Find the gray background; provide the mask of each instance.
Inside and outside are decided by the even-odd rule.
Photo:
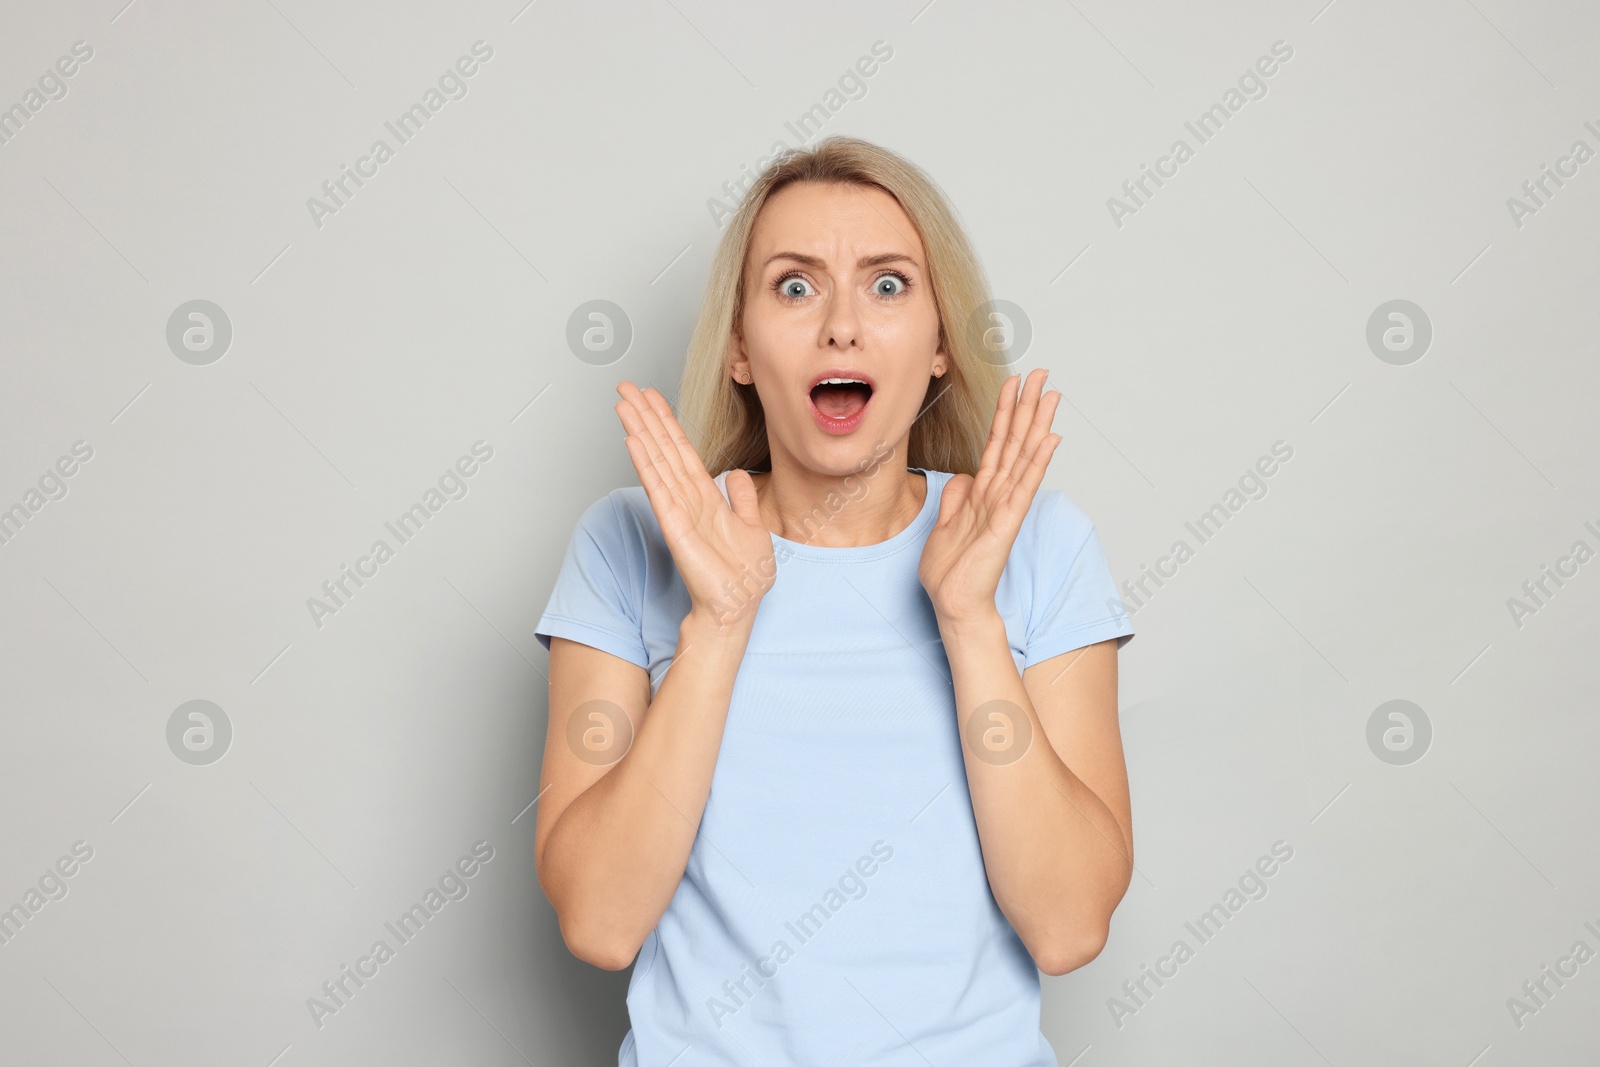
[[[1050,476],[1095,519],[1118,579],[1139,577],[1278,440],[1294,457],[1141,607],[1120,669],[1139,868],[1098,960],[1045,984],[1043,1025],[1064,1064],[1544,1064],[1593,1062],[1600,1033],[1600,960],[1591,961],[1519,1028],[1505,1002],[1600,924],[1594,715],[1600,562],[1590,561],[1519,627],[1506,602],[1580,540],[1600,549],[1600,469],[1594,454],[1600,159],[1517,225],[1505,201],[1600,125],[1599,12],[1579,2],[934,4],[750,6],[687,0],[609,4],[72,3],[9,3],[0,40],[0,106],[11,107],[80,39],[95,52],[0,152],[4,389],[0,396],[0,508],[15,505],[77,440],[94,454],[0,551],[1,908],[17,903],[78,840],[94,853],[0,953],[0,1034],[8,1064],[608,1064],[625,1029],[625,980],[570,957],[532,869],[533,810],[546,716],[545,654],[532,635],[577,515],[610,487],[636,483],[612,408],[619,379],[674,390],[718,229],[707,206],[881,39],[894,54],[821,128],[882,142],[925,167],[958,206],[1000,296],[1025,309],[1034,338],[1015,369],[1046,365],[1065,396]],[[468,887],[319,1029],[305,1004],[480,840],[495,850]],[[480,38],[494,56],[320,228],[305,205]],[[494,457],[334,615],[316,625],[306,604],[481,439]],[[1110,1003],[1280,839],[1295,854],[1211,941],[1119,1027]],[[166,736],[175,708],[199,698],[223,708],[234,733],[223,759],[202,767],[178,759]],[[1389,699],[1414,701],[1433,725],[1425,757],[1393,766],[1367,745],[1368,717]],[[565,343],[569,315],[595,298],[624,308],[635,336],[607,366],[580,360]],[[234,329],[222,359],[194,366],[167,345],[167,319],[191,299],[215,301]],[[1424,309],[1433,343],[1404,366],[1380,360],[1365,340],[1369,316],[1395,298]],[[1184,130],[1279,39],[1295,52],[1209,144]],[[1105,203],[1181,136],[1196,155],[1120,228]]]

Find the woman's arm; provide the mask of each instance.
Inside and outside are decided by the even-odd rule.
[[[1111,914],[1123,897],[1132,875],[1133,849],[1129,792],[1118,721],[1116,639],[1107,640],[1045,660],[1017,673],[1002,620],[997,613],[992,619],[939,624],[953,678],[968,783],[988,880],[996,901],[1043,972],[1059,976],[1097,957],[1107,939]]]
[[[735,677],[747,643],[751,623],[747,620],[720,627],[691,613],[682,623],[677,655],[651,701],[646,670],[609,653],[556,636],[551,639],[549,717],[536,828],[535,853],[539,882],[557,912],[564,940],[575,956],[608,971],[626,968],[666,908],[681,880],[709,793]],[[609,765],[596,765],[581,758],[569,742],[569,725],[575,715],[603,730],[605,723],[584,713],[590,701],[606,701],[620,709],[637,730],[624,756]]]
[[[776,578],[773,541],[760,516],[754,483],[746,471],[730,471],[725,480],[727,499],[712,480],[659,392],[623,381],[616,410],[628,432],[625,443],[692,606],[680,624],[676,655],[651,700],[645,668],[577,642],[551,637],[550,710],[535,841],[536,868],[541,885],[557,912],[564,939],[575,956],[609,970],[625,968],[662,915],[679,885],[708,797],[734,683],[761,599]],[[578,735],[593,726],[605,742],[609,720],[622,714],[632,726],[632,741],[613,732],[614,753],[570,745],[569,724],[579,715]]]
[[[1042,971],[1057,976],[1091,961],[1105,945],[1111,913],[1124,894],[1132,872],[1132,841],[1127,784],[1118,726],[1115,639],[1033,664],[1019,675],[995,597],[1000,577],[1060,436],[1047,432],[1061,395],[1042,391],[1047,372],[1039,367],[1012,393],[1010,378],[1003,388],[977,475],[955,474],[944,486],[939,518],[925,545],[918,573],[932,602],[951,671],[965,767],[988,880],[997,903]]]

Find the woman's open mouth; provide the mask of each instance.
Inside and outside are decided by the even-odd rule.
[[[814,419],[825,432],[836,435],[849,434],[861,423],[874,391],[872,384],[864,378],[839,374],[819,378],[810,391],[809,400]]]

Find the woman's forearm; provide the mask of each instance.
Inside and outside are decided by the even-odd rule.
[[[736,676],[747,645],[753,617],[726,626],[692,613],[682,621],[677,653],[637,727],[631,748],[608,773],[573,800],[553,826],[544,850],[545,891],[556,909],[567,944],[595,965],[618,970],[630,962],[667,907],[681,880],[708,798]]]
[[[1093,959],[1104,943],[1111,915],[1127,889],[1132,871],[1131,838],[1107,804],[1062,761],[1047,735],[1011,655],[1003,620],[996,614],[966,625],[941,622],[941,632],[952,672],[970,792],[988,880],[997,902],[1043,971],[1055,976]],[[994,723],[1025,717],[1026,723],[1011,721],[1008,744],[1027,750],[1022,754],[1004,747],[988,760],[975,755],[969,734],[971,716],[992,700],[1000,709]],[[1030,743],[1020,745],[1020,730],[1032,735]]]

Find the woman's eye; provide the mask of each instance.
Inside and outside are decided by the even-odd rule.
[[[809,295],[810,286],[803,278],[793,276],[788,278],[779,280],[778,289],[781,295],[791,299],[797,299]]]
[[[875,290],[879,295],[888,296],[895,296],[906,290],[908,282],[900,276],[895,274],[887,274],[880,277],[875,284]]]

